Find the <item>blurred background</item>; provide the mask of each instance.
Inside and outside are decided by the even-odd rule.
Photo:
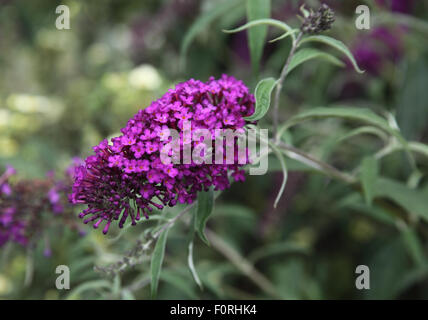
[[[117,135],[129,118],[176,83],[191,78],[203,80],[226,73],[244,81],[252,90],[260,77],[277,76],[290,48],[289,40],[266,44],[258,76],[252,72],[246,33],[226,34],[220,30],[245,24],[245,1],[231,0],[229,9],[219,17],[209,15],[230,0],[59,1],[24,1],[0,0],[0,168],[2,173],[8,163],[18,171],[16,179],[43,179],[49,171],[64,172],[73,157],[85,158],[102,139]],[[273,211],[273,203],[282,178],[273,159],[265,176],[248,176],[246,182],[235,184],[219,198],[208,226],[256,267],[273,284],[281,297],[287,299],[428,299],[428,270],[426,262],[428,239],[427,221],[415,221],[403,206],[391,200],[380,201],[373,207],[366,206],[357,192],[341,183],[291,165],[286,191],[277,209]],[[318,61],[310,62],[295,70],[286,81],[281,102],[281,121],[307,108],[337,104],[369,108],[379,114],[393,114],[406,139],[428,143],[428,26],[428,0],[326,1],[335,10],[337,18],[329,34],[341,40],[350,47],[365,74],[358,74],[350,67],[340,69]],[[149,298],[149,257],[143,258],[139,264],[126,270],[120,277],[111,277],[93,266],[104,267],[122,258],[144,231],[144,225],[135,226],[115,242],[115,232],[106,236],[83,225],[84,237],[74,230],[46,230],[52,252],[48,257],[44,252],[47,243],[41,240],[30,252],[18,244],[8,244],[0,249],[0,297],[10,299],[117,298]],[[195,242],[194,255],[195,265],[205,288],[200,291],[187,266],[187,229],[179,223],[169,237],[158,299],[217,299],[272,298],[249,280],[223,255],[200,241]],[[337,139],[356,126],[335,119],[315,122],[292,130],[292,143],[345,171],[352,171],[365,155],[373,154],[383,146],[378,139],[363,134],[338,144]],[[299,22],[296,16],[301,3],[317,8],[319,1],[294,1],[272,0],[272,17],[297,27]],[[382,159],[381,174],[404,183],[411,172],[404,155],[398,151]],[[55,267],[61,264],[70,266],[71,291],[55,290]],[[368,4],[373,18],[370,30],[357,30],[355,8],[360,4]],[[70,7],[70,30],[57,30],[55,9],[60,3]],[[370,269],[370,290],[356,290],[356,265],[367,265]],[[428,200],[427,160],[417,159],[420,172],[418,195]]]

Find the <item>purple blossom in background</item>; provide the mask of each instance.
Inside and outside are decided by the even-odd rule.
[[[168,142],[161,138],[165,130],[174,129],[181,133],[180,149],[183,150],[183,142],[188,143],[182,133],[184,121],[191,121],[192,129],[207,129],[214,135],[214,128],[233,129],[242,128],[246,123],[243,117],[250,115],[254,112],[254,97],[244,83],[224,74],[219,80],[211,78],[206,83],[192,79],[179,84],[145,109],[140,111],[128,121],[127,126],[121,130],[122,135],[111,140],[111,145],[106,139],[93,148],[96,154],[87,158],[84,165],[77,168],[75,181],[70,199],[73,203],[89,205],[79,216],[85,218],[84,223],[94,222],[93,227],[98,228],[104,220],[103,234],[107,233],[112,222],[118,220],[121,229],[129,216],[134,226],[143,215],[147,217],[154,207],[161,210],[166,205],[173,206],[177,203],[192,203],[195,199],[198,191],[206,190],[212,185],[217,191],[229,188],[228,171],[237,180],[242,181],[244,176],[239,164],[222,164],[202,165],[192,162],[188,164],[163,164],[160,158],[160,150]],[[198,142],[191,142],[195,147]]]
[[[414,2],[413,0],[376,0],[376,3],[379,5],[389,9],[394,12],[406,13],[410,13],[411,12],[413,8]]]
[[[399,28],[391,29],[384,27],[377,27],[367,34],[361,34],[356,40],[352,47],[352,51],[359,66],[364,70],[366,70],[373,75],[379,75],[386,63],[397,63],[401,58],[403,49],[402,40],[403,30]]]
[[[43,179],[19,180],[15,179],[10,181],[11,177],[16,174],[16,170],[8,166],[5,171],[0,177],[0,247],[8,242],[13,242],[25,246],[39,238],[44,231],[55,223],[61,225],[67,225],[77,230],[77,226],[72,208],[67,200],[67,194],[71,191],[72,178],[71,173],[75,168],[76,162],[67,169],[66,178],[61,180],[55,179],[53,172],[48,172],[47,177]]]

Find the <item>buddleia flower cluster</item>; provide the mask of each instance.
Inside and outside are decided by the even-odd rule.
[[[45,231],[55,225],[62,226],[67,226],[73,229],[80,229],[75,218],[72,206],[69,204],[67,196],[70,193],[75,166],[80,165],[81,161],[77,159],[74,159],[73,165],[67,168],[65,178],[57,179],[51,171],[42,179],[19,179],[16,175],[16,171],[12,166],[7,166],[5,171],[0,176],[0,248],[7,243],[15,243],[25,246],[33,245],[40,237],[45,237],[45,254],[49,255],[50,249],[49,242]]]
[[[103,234],[107,233],[111,224],[116,220],[121,229],[129,217],[133,226],[143,216],[147,217],[154,208],[160,209],[180,203],[193,203],[199,191],[206,190],[212,186],[216,190],[222,190],[230,187],[228,175],[237,181],[244,181],[243,163],[236,160],[230,164],[223,162],[219,164],[198,164],[192,160],[188,163],[164,163],[160,157],[163,146],[171,140],[165,137],[171,129],[180,133],[179,149],[182,154],[184,145],[196,146],[201,142],[186,138],[183,134],[183,126],[189,121],[193,129],[208,129],[214,139],[216,129],[242,130],[246,122],[243,118],[254,113],[254,97],[243,83],[230,76],[224,75],[218,81],[212,77],[206,82],[191,79],[177,85],[145,109],[141,110],[129,120],[125,128],[121,129],[122,135],[112,138],[110,142],[105,140],[93,148],[95,154],[88,157],[83,165],[77,168],[72,193],[69,198],[73,204],[86,204],[87,208],[78,215],[84,219],[84,223],[92,222],[95,229],[104,223]]]
[[[303,20],[301,27],[301,31],[305,34],[318,34],[331,28],[331,26],[335,20],[335,15],[333,10],[326,4],[322,4],[319,9],[315,13],[311,8],[308,12],[304,7],[300,8],[303,14],[302,20]]]

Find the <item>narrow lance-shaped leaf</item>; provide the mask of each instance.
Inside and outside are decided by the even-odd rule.
[[[288,32],[290,32],[290,36],[292,37],[293,41],[295,40],[294,29],[285,23],[281,21],[273,19],[259,19],[247,23],[237,28],[229,30],[223,30],[223,32],[230,33],[234,33],[242,31],[247,29],[250,28],[262,25],[267,25],[276,27],[282,30],[287,33]]]
[[[403,238],[405,244],[413,260],[417,265],[421,267],[425,265],[426,264],[426,260],[423,247],[416,231],[409,227],[404,227],[402,231],[401,231]]]
[[[193,242],[192,240],[189,244],[188,249],[188,265],[192,275],[195,281],[202,291],[203,287],[202,283],[197,273],[196,269],[194,265],[193,254]]]
[[[426,157],[428,157],[428,145],[418,142],[410,142],[409,145],[412,151],[419,153],[425,156]]]
[[[363,126],[352,130],[343,136],[342,136],[338,139],[338,143],[343,141],[362,134],[372,134],[377,136],[384,141],[388,141],[388,136],[381,130],[375,127],[371,126]]]
[[[378,177],[375,189],[375,196],[380,197],[385,197],[398,204],[402,207],[408,212],[416,215],[422,218],[426,221],[428,221],[428,200],[427,193],[423,191],[413,189],[399,182],[390,179]]]
[[[286,130],[292,126],[312,119],[333,118],[339,118],[367,123],[381,129],[395,137],[404,145],[408,144],[401,135],[398,130],[391,128],[386,120],[373,112],[369,109],[363,108],[355,108],[345,106],[347,107],[330,107],[326,108],[322,107],[314,108],[296,115],[288,120],[280,129],[278,134],[282,134]]]
[[[287,75],[289,73],[295,68],[301,64],[309,60],[317,58],[320,58],[329,62],[337,66],[342,67],[344,66],[344,63],[334,56],[328,53],[312,48],[304,48],[297,51],[292,58],[287,71]]]
[[[267,26],[261,25],[254,28],[248,29],[248,40],[253,71],[256,75],[259,70],[259,65],[262,57],[263,51],[264,46],[267,34]],[[247,12],[247,21],[252,21],[265,18],[269,18],[270,16],[271,5],[270,0],[247,0],[246,6]]]
[[[378,176],[378,163],[374,157],[368,156],[363,159],[361,167],[361,180],[365,198],[367,205],[371,205],[374,193],[374,188],[376,187],[376,183]]]
[[[289,31],[288,31],[277,37],[268,41],[270,43],[271,43],[287,38],[289,36],[293,36],[294,38],[294,34],[300,31],[299,29],[294,29]]]
[[[312,41],[319,42],[326,44],[338,50],[343,53],[347,57],[348,57],[352,64],[355,70],[359,73],[363,73],[364,71],[360,69],[352,53],[351,52],[344,43],[336,39],[327,36],[321,35],[313,35],[315,36],[310,36],[302,39],[300,43],[303,44],[303,43]]]
[[[256,101],[255,110],[253,114],[245,118],[245,120],[250,121],[255,121],[261,119],[267,112],[269,110],[272,90],[275,86],[277,82],[274,78],[268,78],[260,81],[257,85],[255,91],[255,97]]]
[[[181,63],[184,64],[186,54],[189,47],[192,42],[199,33],[206,28],[215,20],[244,2],[244,0],[226,0],[221,3],[216,5],[213,9],[206,12],[199,16],[189,29],[184,37],[181,47],[180,52],[181,59]]]
[[[79,295],[88,290],[95,290],[103,288],[108,289],[110,289],[112,286],[111,282],[106,280],[95,280],[87,282],[81,284],[75,288],[75,289],[70,292],[66,299],[69,300],[79,298]]]
[[[410,151],[409,143],[406,141],[397,129],[391,127],[385,119],[379,116],[367,108],[355,108],[346,106],[344,107],[332,107],[326,108],[320,107],[311,109],[303,112],[291,118],[282,125],[278,131],[276,138],[279,140],[287,129],[295,125],[312,119],[333,118],[338,118],[362,122],[376,127],[381,129],[397,139],[397,140],[402,146],[409,158],[410,165],[414,166],[414,159]]]
[[[276,198],[274,202],[274,208],[276,208],[279,201],[285,189],[286,184],[288,177],[288,173],[284,156],[282,154],[278,148],[274,145],[273,144],[269,144],[272,149],[277,157],[281,165],[281,167],[283,174],[283,179],[278,193]]]
[[[212,212],[214,204],[214,194],[212,186],[207,192],[202,192],[204,191],[198,193],[197,205],[197,209],[195,219],[195,229],[199,236],[205,243],[209,245],[209,243],[206,237],[204,232],[207,221]]]
[[[155,246],[151,259],[151,295],[153,299],[156,296],[157,292],[159,279],[161,271],[163,261],[164,257],[167,238],[169,228],[166,228],[161,234],[158,239]]]
[[[196,213],[197,207],[194,207],[191,212],[192,212],[191,219],[189,226],[188,243],[189,243],[188,248],[188,266],[193,277],[196,283],[197,283],[201,290],[203,290],[203,286],[201,281],[197,273],[196,269],[194,265],[193,253],[195,229],[195,225]]]

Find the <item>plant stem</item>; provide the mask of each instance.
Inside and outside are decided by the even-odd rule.
[[[162,232],[168,228],[172,227],[178,219],[179,219],[191,209],[197,203],[195,200],[195,202],[189,205],[185,208],[178,214],[172,218],[166,223],[164,224],[160,230],[159,230],[154,234],[153,235],[153,239],[155,239],[159,237]]]
[[[342,172],[329,164],[314,158],[311,155],[304,152],[281,141],[276,141],[277,145],[279,149],[284,151],[286,154],[292,158],[303,158],[304,162],[312,167],[314,167],[319,170],[337,179],[349,184],[353,184],[357,181],[354,177],[348,174]],[[293,156],[293,154],[298,156]]]
[[[256,285],[263,291],[270,296],[278,299],[282,299],[281,295],[277,291],[272,283],[262,274],[247,260],[234,249],[230,246],[220,237],[210,230],[206,228],[205,232],[210,242],[215,249],[221,253],[239,270],[251,280]]]
[[[282,70],[279,78],[277,82],[274,100],[273,111],[273,117],[274,133],[276,133],[278,128],[278,115],[279,107],[280,93],[282,89],[283,83],[288,71],[288,68],[301,39],[304,33],[300,32],[295,40],[296,41],[293,41],[291,49],[286,62]]]

